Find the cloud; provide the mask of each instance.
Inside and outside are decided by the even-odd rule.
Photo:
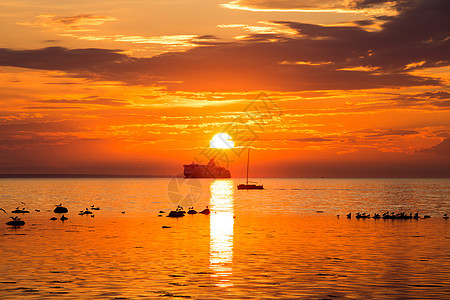
[[[97,97],[93,96],[95,97],[87,97],[83,99],[61,99],[41,100],[36,102],[40,103],[61,104],[82,104],[87,106],[88,107],[95,105],[108,106],[112,106],[117,107],[129,105],[129,103],[114,99],[101,98]]]
[[[416,96],[421,97],[423,97],[435,99],[443,99],[447,100],[450,99],[450,93],[446,91],[432,91],[428,92],[416,94]]]
[[[432,153],[445,156],[450,157],[450,138],[447,138],[440,143],[432,147],[428,148],[418,151],[420,153]]]
[[[411,71],[434,67],[448,66],[450,62],[450,26],[448,20],[450,12],[450,2],[443,0],[416,0],[413,5],[400,9],[399,14],[382,24],[379,31],[368,31],[359,26],[328,26],[282,21],[272,21],[266,24],[275,24],[290,34],[277,32],[251,33],[236,41],[227,43],[208,42],[185,51],[169,52],[151,57],[132,57],[119,50],[95,49],[69,49],[58,47],[29,50],[0,49],[0,65],[50,70],[63,70],[75,76],[98,80],[122,81],[128,84],[152,86],[166,86],[172,90],[197,91],[215,91],[219,92],[263,90],[284,91],[337,90],[366,89],[419,86],[438,86],[443,83],[437,78],[413,75]],[[242,29],[249,31],[253,27],[237,24]],[[145,38],[139,37],[135,41],[149,42]],[[172,41],[160,38],[157,42]]]
[[[221,5],[226,8],[241,10],[256,11],[299,12],[329,12],[352,13],[363,13],[391,15],[395,14],[397,10],[400,10],[415,0],[234,0]]]
[[[346,1],[325,0],[235,0],[221,5],[224,7],[231,9],[247,10],[256,11],[344,11],[348,10],[348,6],[344,3]]]
[[[313,137],[311,138],[302,138],[294,139],[294,141],[301,142],[323,142],[332,141],[332,139],[325,138]]]
[[[94,26],[98,26],[103,24],[108,21],[113,21],[118,19],[108,16],[104,16],[89,14],[82,14],[74,16],[64,17],[59,16],[50,14],[45,14],[36,16],[36,22],[18,22],[19,25],[23,25],[27,26],[47,28],[53,30],[58,30],[72,32],[94,31],[96,30],[90,27]]]
[[[389,129],[387,130],[366,136],[367,137],[375,137],[394,136],[405,136],[410,135],[419,134],[419,132],[414,130],[396,129]]]

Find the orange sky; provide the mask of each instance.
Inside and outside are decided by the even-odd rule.
[[[239,149],[223,151],[233,176],[241,176],[245,158],[240,152],[246,146],[252,147],[252,170],[253,176],[311,177],[448,177],[450,173],[450,153],[449,28],[450,4],[444,0],[371,1],[367,0],[339,1],[273,0],[197,1],[78,1],[74,4],[51,1],[6,1],[0,4],[0,173],[70,173],[171,175],[183,172],[182,164],[206,158],[202,153],[208,149],[210,139],[218,132],[229,132]],[[263,116],[254,109],[266,103]]]

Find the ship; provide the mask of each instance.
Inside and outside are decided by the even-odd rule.
[[[194,162],[188,165],[184,165],[184,174],[185,178],[231,178],[230,171],[223,167],[218,166],[214,163],[214,159],[212,159],[205,165],[201,165]]]

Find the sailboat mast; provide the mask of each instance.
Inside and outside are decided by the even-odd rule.
[[[249,165],[249,155],[250,147],[248,150],[248,154],[247,169],[246,183],[248,186],[248,179]]]

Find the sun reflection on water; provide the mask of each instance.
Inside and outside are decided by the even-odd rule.
[[[234,200],[233,196],[234,188],[233,181],[229,180],[216,180],[211,183],[210,188],[211,195],[210,204],[211,213],[210,218],[210,267],[214,273],[211,277],[217,277],[219,280],[217,285],[221,287],[226,287],[234,285],[226,278],[232,274],[233,250],[234,206]]]

